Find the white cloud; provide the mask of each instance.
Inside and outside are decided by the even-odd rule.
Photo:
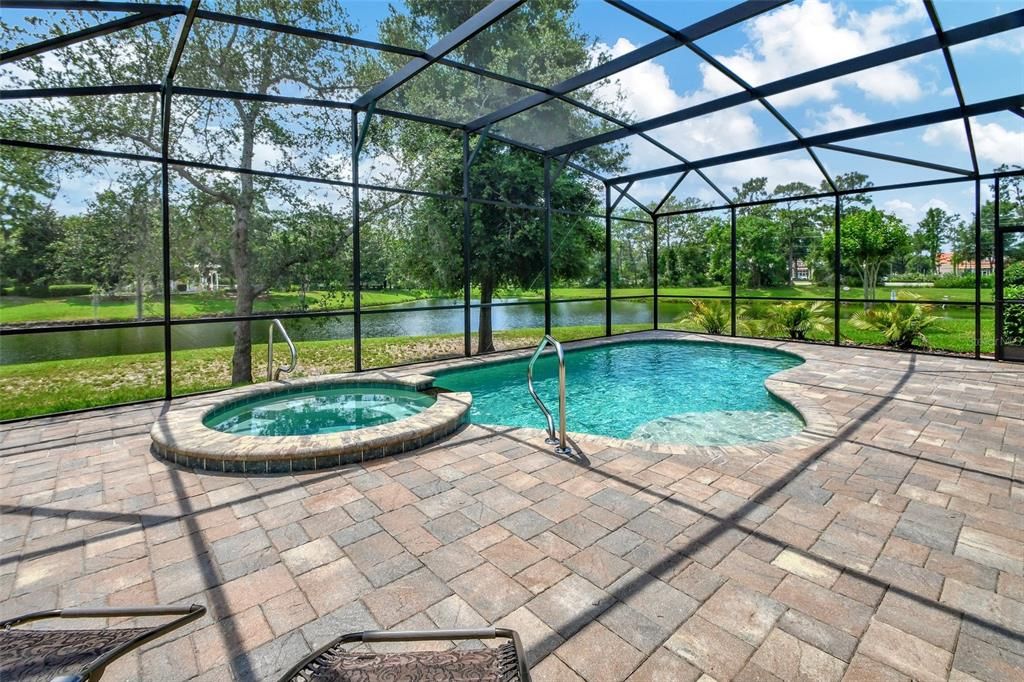
[[[598,97],[605,102],[612,103],[623,97],[622,105],[634,115],[637,120],[644,120],[675,111],[686,104],[684,97],[678,94],[673,88],[665,68],[660,64],[649,60],[619,73],[612,77],[601,82],[597,88]],[[614,45],[597,44],[594,55],[601,52],[615,58],[636,50],[637,46],[625,38],[619,38]]]
[[[779,185],[795,182],[803,182],[816,188],[822,181],[823,177],[814,162],[807,155],[801,156],[797,155],[792,157],[765,157],[745,160],[708,169],[708,174],[727,194],[734,187],[753,177],[766,177],[768,181],[767,186],[770,191]]]
[[[733,54],[718,57],[723,63],[749,82],[760,84],[871,52],[889,46],[906,37],[900,34],[924,18],[923,5],[915,0],[904,0],[896,5],[884,6],[867,13],[843,12],[843,8],[821,0],[805,0],[757,17],[747,24],[748,45]],[[903,62],[869,70],[773,97],[777,105],[793,105],[809,100],[829,101],[837,97],[837,85],[852,85],[863,91],[867,96],[888,102],[913,101],[922,97],[923,87]],[[705,81],[705,87],[714,87],[716,82]]]
[[[989,162],[993,165],[1008,164],[1020,164],[1024,156],[1024,130],[1009,130],[998,123],[985,123],[972,118],[971,127],[976,152],[980,160]],[[964,150],[968,147],[963,125],[959,119],[929,126],[923,131],[922,140],[927,144],[938,147],[951,146]]]
[[[895,215],[899,218],[914,231],[929,209],[938,208],[949,214],[958,213],[951,205],[940,199],[932,198],[918,205],[902,199],[894,199],[886,201],[881,205],[884,210]]]
[[[808,111],[808,118],[813,120],[815,124],[809,129],[809,134],[821,134],[870,124],[871,120],[863,114],[840,104],[836,104],[826,111]]]

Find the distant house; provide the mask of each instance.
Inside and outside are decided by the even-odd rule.
[[[973,272],[975,268],[975,264],[973,260],[967,260],[954,264],[953,254],[949,252],[940,252],[937,258],[937,271],[939,275],[950,274],[964,274]],[[993,274],[994,270],[994,262],[990,259],[982,259],[981,264],[981,275],[988,275]]]
[[[792,281],[808,281],[811,277],[811,270],[808,264],[799,258],[793,265],[793,271],[791,274]]]

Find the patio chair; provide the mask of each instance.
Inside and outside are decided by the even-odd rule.
[[[281,678],[281,682],[383,682],[395,680],[413,680],[427,682],[531,682],[519,636],[514,630],[500,628],[429,631],[368,631],[342,635],[301,661]],[[382,653],[345,651],[344,644],[365,643],[462,640],[504,638],[510,641],[492,649],[486,649]]]
[[[92,682],[100,679],[105,669],[111,662],[145,643],[162,636],[204,615],[206,607],[194,604],[190,606],[171,606],[56,609],[32,613],[0,622],[0,680],[7,682]],[[156,627],[147,627],[65,630],[60,629],[46,630],[14,629],[28,622],[54,618],[96,618],[147,617],[151,616],[179,616],[170,622]]]

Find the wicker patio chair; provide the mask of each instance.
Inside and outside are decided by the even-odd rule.
[[[202,605],[108,608],[71,608],[36,612],[0,622],[0,680],[7,682],[93,682],[100,679],[106,666],[119,657],[144,644],[203,616],[207,610]],[[65,630],[61,629],[45,630],[15,629],[20,625],[34,621],[55,618],[96,618],[147,617],[151,616],[179,616],[170,622],[156,627],[147,627]]]
[[[527,682],[531,680],[520,640],[516,631],[500,628],[424,631],[368,631],[343,635],[301,661],[281,678],[281,682],[389,682],[394,680],[425,682]],[[363,643],[488,639],[503,638],[510,641],[492,649],[432,651],[393,653],[356,652],[345,650],[344,644]]]

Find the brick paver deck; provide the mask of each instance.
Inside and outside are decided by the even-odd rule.
[[[109,669],[111,680],[267,680],[336,634],[357,629],[510,626],[522,634],[538,681],[793,679],[826,680],[1024,680],[1024,366],[848,349],[782,344],[813,360],[786,375],[787,390],[815,403],[836,421],[830,433],[807,432],[807,445],[780,453],[754,447],[669,454],[585,442],[583,455],[572,461],[553,455],[532,430],[470,426],[445,441],[412,454],[311,474],[263,477],[205,474],[168,465],[150,455],[149,427],[164,406],[129,407],[17,424],[1,430],[0,617],[49,607],[196,602],[209,606],[206,618]]]

